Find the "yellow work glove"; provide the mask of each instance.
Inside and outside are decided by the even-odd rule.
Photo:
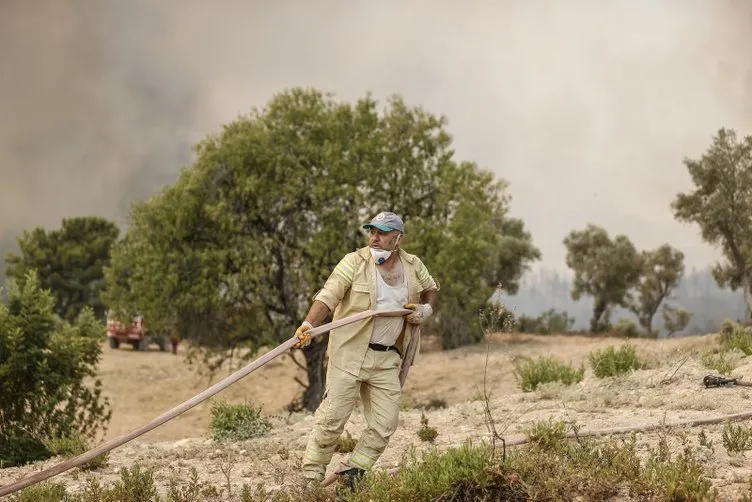
[[[312,338],[312,336],[307,334],[308,330],[312,329],[312,325],[309,321],[304,321],[297,329],[295,333],[299,340],[300,341],[292,346],[297,349],[303,348],[309,345]]]
[[[417,325],[421,324],[427,318],[432,314],[433,310],[430,304],[416,304],[410,303],[403,306],[406,310],[407,309],[414,311],[405,318],[409,323]]]

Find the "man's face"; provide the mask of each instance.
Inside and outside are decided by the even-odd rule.
[[[387,250],[394,250],[400,234],[400,232],[396,230],[385,232],[376,228],[370,228],[370,232],[368,242],[369,247]]]

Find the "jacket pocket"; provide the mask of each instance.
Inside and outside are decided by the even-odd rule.
[[[351,306],[354,310],[363,311],[370,309],[370,289],[367,283],[355,283],[351,286],[350,297],[350,302]]]

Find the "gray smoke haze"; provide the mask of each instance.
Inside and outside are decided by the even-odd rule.
[[[449,118],[458,157],[474,160],[511,182],[512,214],[523,218],[544,254],[543,266],[565,269],[562,240],[568,231],[591,222],[603,225],[612,233],[627,233],[641,249],[668,241],[686,252],[688,264],[704,267],[717,259],[717,253],[699,240],[697,228],[675,222],[668,207],[675,194],[691,186],[681,158],[700,156],[721,125],[752,135],[752,3],[743,1],[487,1],[293,1],[267,2],[175,0],[4,0],[0,6],[0,233],[0,248],[6,248],[21,229],[37,225],[58,226],[62,217],[96,213],[122,222],[130,202],[153,193],[192,159],[191,143],[290,86],[317,86],[349,101],[370,91],[380,100],[394,92]]]

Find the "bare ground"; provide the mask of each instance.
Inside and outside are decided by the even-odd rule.
[[[572,421],[585,430],[713,417],[752,410],[752,388],[741,387],[706,389],[701,384],[702,377],[711,372],[700,365],[700,351],[713,342],[714,335],[668,340],[631,340],[648,366],[622,378],[596,379],[588,367],[583,383],[567,387],[551,383],[532,393],[521,393],[513,374],[513,362],[517,357],[549,355],[573,364],[587,363],[587,355],[592,350],[625,343],[624,339],[507,334],[490,337],[490,343],[446,352],[426,351],[411,371],[405,391],[405,406],[398,430],[376,467],[397,467],[403,454],[412,446],[419,452],[430,447],[415,435],[420,426],[421,409],[414,407],[434,399],[444,399],[449,406],[424,412],[430,424],[440,432],[434,444],[442,448],[488,437],[481,393],[488,356],[486,385],[496,426],[506,438],[520,437],[522,428],[535,421],[552,417]],[[156,482],[164,490],[171,478],[186,483],[191,468],[197,468],[199,479],[221,487],[229,484],[234,494],[245,484],[273,489],[299,482],[298,470],[313,417],[304,413],[290,415],[283,409],[300,390],[293,377],[305,378],[303,372],[284,355],[217,396],[236,403],[249,399],[263,406],[265,413],[273,415],[274,429],[264,438],[227,445],[218,444],[208,439],[209,403],[201,404],[178,418],[110,453],[109,464],[95,473],[104,483],[116,480],[121,467],[137,464],[154,469]],[[205,389],[211,382],[188,369],[182,357],[154,350],[147,353],[105,348],[100,370],[105,391],[113,403],[113,417],[106,437],[124,434]],[[706,467],[723,500],[736,500],[748,491],[752,462],[743,456],[727,454],[721,440],[722,424],[703,427],[671,429],[668,440],[678,454],[684,442],[698,444],[698,434],[703,428],[714,448],[704,450]],[[24,467],[0,469],[0,486],[57,463],[59,458]],[[73,491],[81,490],[87,474],[73,470],[55,477]],[[363,414],[357,409],[346,428],[356,439],[364,426]],[[733,374],[749,376],[752,372],[752,358],[744,358]],[[654,442],[658,432],[639,434],[638,442]],[[345,456],[337,454],[329,468],[333,470]]]

